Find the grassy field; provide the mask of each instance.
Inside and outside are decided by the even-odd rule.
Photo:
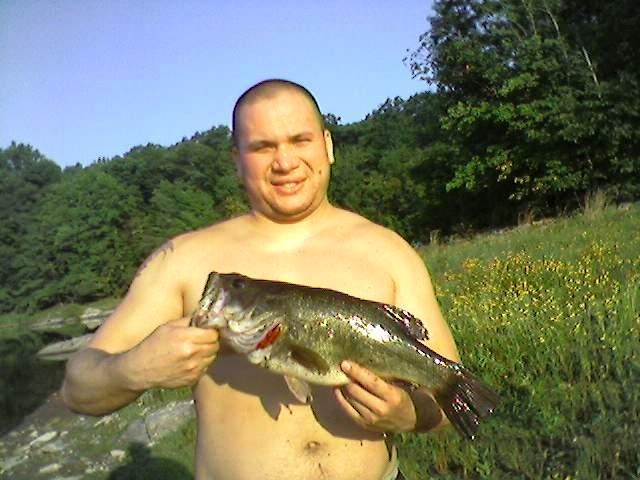
[[[495,417],[484,425],[479,439],[475,443],[461,442],[452,432],[431,436],[405,435],[401,440],[401,461],[410,478],[512,478],[555,479],[640,478],[640,450],[637,446],[640,433],[640,212],[637,206],[628,210],[610,209],[499,234],[493,234],[446,246],[431,245],[422,252],[436,284],[438,298],[454,333],[465,364],[497,388],[504,400]]]
[[[495,415],[482,426],[476,442],[463,441],[452,431],[426,435],[398,435],[402,468],[409,479],[505,478],[578,480],[587,479],[640,478],[640,351],[640,207],[636,205],[626,209],[609,208],[578,216],[424,248],[421,252],[430,269],[442,309],[451,326],[465,364],[499,391],[504,400]],[[187,478],[192,469],[196,429],[192,423],[159,441],[149,452],[131,452],[127,465],[109,478]],[[184,392],[149,392],[144,401],[152,405],[188,394]],[[136,405],[132,405],[130,415],[136,415]]]

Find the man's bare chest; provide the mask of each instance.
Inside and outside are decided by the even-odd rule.
[[[247,245],[238,244],[233,248],[227,248],[223,251],[211,252],[210,256],[201,256],[193,274],[189,278],[184,294],[185,307],[191,311],[196,307],[209,272],[214,271],[225,273],[237,272],[255,278],[280,281],[336,290],[361,298],[389,303],[394,303],[394,285],[391,277],[380,259],[352,249],[341,248],[339,244],[330,249],[307,246],[281,251],[274,249],[251,248]]]

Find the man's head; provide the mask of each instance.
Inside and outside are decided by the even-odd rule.
[[[253,86],[239,98],[234,109],[233,120],[234,145],[233,157],[254,211],[279,222],[294,222],[306,217],[327,203],[327,193],[330,165],[333,161],[333,147],[330,132],[324,128],[321,114],[313,97],[306,89],[292,82],[281,80],[269,80]]]
[[[305,97],[313,108],[317,116],[319,125],[322,130],[325,130],[324,118],[316,100],[309,90],[302,86],[292,81],[281,79],[270,79],[259,82],[248,89],[239,97],[234,106],[232,116],[232,138],[234,146],[238,147],[238,140],[242,122],[238,120],[244,106],[263,99],[272,98],[281,93],[286,92],[298,93]]]

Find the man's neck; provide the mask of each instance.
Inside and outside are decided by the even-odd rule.
[[[324,201],[321,205],[309,214],[294,221],[281,221],[275,220],[255,210],[252,211],[250,215],[255,228],[269,241],[281,241],[294,244],[298,243],[313,235],[320,230],[326,227],[329,219],[337,209],[331,205],[328,201]]]

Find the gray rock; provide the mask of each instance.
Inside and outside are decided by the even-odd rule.
[[[105,310],[101,310],[96,308],[87,308],[81,316],[81,323],[89,330],[94,330],[98,328],[104,321],[107,318],[114,312],[114,309]]]
[[[124,435],[125,442],[134,443],[141,443],[145,445],[150,445],[151,441],[147,432],[144,420],[140,419],[129,425]]]
[[[39,436],[30,442],[29,447],[34,448],[46,443],[52,440],[58,436],[58,432],[56,431],[50,431]]]
[[[73,322],[75,319],[69,319],[61,317],[54,317],[52,318],[48,318],[42,319],[30,325],[30,329],[36,331],[40,331],[44,332],[49,331],[54,331],[58,330],[62,328],[66,325]]]
[[[43,360],[54,361],[63,361],[68,359],[75,352],[85,347],[93,335],[94,334],[87,334],[77,337],[75,337],[69,340],[58,342],[48,345],[37,352],[37,356]]]
[[[172,402],[165,407],[150,414],[145,419],[146,429],[150,439],[154,441],[169,433],[176,431],[187,422],[195,417],[195,410],[193,401]]]
[[[110,456],[115,459],[115,460],[120,462],[124,460],[126,456],[126,452],[123,450],[117,449],[115,449],[110,451]]]
[[[151,413],[144,418],[144,420],[140,419],[130,424],[124,435],[124,439],[129,442],[141,443],[146,445],[150,445],[167,434],[177,430],[191,419],[195,417],[195,410],[193,400],[187,401],[173,402],[162,408]]]
[[[60,440],[57,440],[44,445],[40,450],[41,452],[49,454],[53,454],[58,453],[64,450],[64,449],[67,445],[66,443]]]
[[[61,468],[61,465],[57,463],[53,463],[53,464],[48,465],[39,469],[39,473],[42,474],[49,474],[53,473],[57,471]]]
[[[0,473],[7,472],[11,470],[15,467],[28,460],[28,455],[19,455],[17,456],[10,457],[3,459],[0,463]]]

